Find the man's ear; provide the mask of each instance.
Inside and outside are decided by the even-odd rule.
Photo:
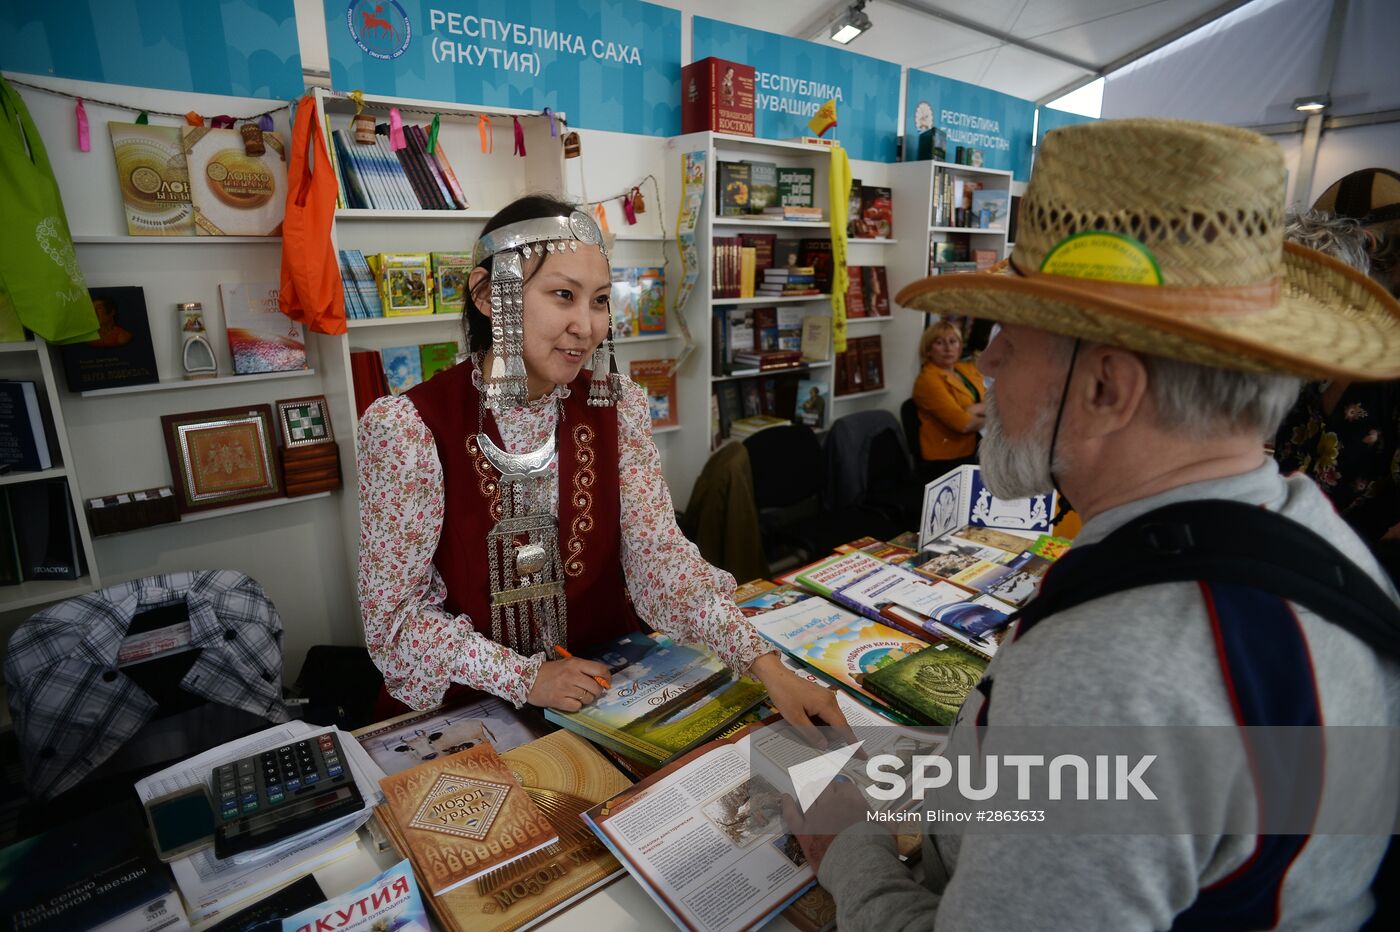
[[[477,267],[471,272],[468,282],[468,293],[478,310],[489,319],[492,315],[490,300],[489,271],[483,267]]]
[[[1146,398],[1148,382],[1147,370],[1142,360],[1136,353],[1115,347],[1098,346],[1081,350],[1076,367],[1077,390],[1072,394],[1085,416],[1082,423],[1091,434],[1102,435],[1123,428],[1136,417]]]

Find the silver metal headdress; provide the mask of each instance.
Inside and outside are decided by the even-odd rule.
[[[602,232],[593,218],[577,209],[567,217],[556,216],[525,220],[503,226],[480,237],[473,250],[473,266],[478,267],[491,258],[491,289],[493,360],[487,379],[487,405],[495,414],[508,407],[525,405],[528,395],[526,373],[523,360],[523,261],[535,256],[577,251],[580,243],[597,248],[606,260],[609,256]],[[594,354],[592,382],[588,400],[589,405],[610,405],[618,395],[618,381],[612,373],[612,323],[610,318],[607,337]]]

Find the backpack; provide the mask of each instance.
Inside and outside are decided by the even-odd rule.
[[[1269,594],[1303,606],[1358,638],[1384,658],[1400,663],[1400,608],[1372,578],[1327,541],[1298,522],[1256,506],[1225,500],[1200,500],[1167,505],[1133,519],[1096,544],[1070,549],[1052,567],[1035,599],[1014,615],[1021,633],[1042,620],[1080,604],[1115,593],[1159,583],[1197,581]],[[1371,888],[1377,906],[1365,929],[1400,929],[1400,847],[1392,841]],[[1192,925],[1187,913],[1181,914],[1177,925]],[[1293,840],[1293,850],[1299,849],[1306,838]],[[1292,861],[1285,850],[1278,857]],[[1210,891],[1203,891],[1198,906]]]

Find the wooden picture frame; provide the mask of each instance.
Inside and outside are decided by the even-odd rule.
[[[293,399],[280,400],[276,402],[277,419],[282,445],[285,449],[291,449],[335,443],[328,404],[324,396],[307,396]]]
[[[277,467],[270,406],[262,404],[163,416],[161,420],[179,509],[182,514],[281,497],[283,493],[281,478]]]

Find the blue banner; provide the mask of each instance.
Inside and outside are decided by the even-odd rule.
[[[304,87],[293,0],[23,0],[0,3],[0,69],[96,82],[212,94],[288,100],[302,95]]]
[[[946,137],[946,161],[953,161],[956,147],[973,148],[982,151],[983,167],[1013,171],[1017,180],[1027,180],[1030,172],[1035,109],[1033,102],[977,86],[910,68],[908,75],[905,124],[907,157],[918,151],[918,137],[928,129],[942,130]]]
[[[531,110],[547,108],[565,113],[571,126],[666,137],[680,133],[680,12],[638,0],[597,0],[584,4],[562,0],[475,0],[468,4],[439,3],[434,0],[324,0],[332,83],[335,90]]]
[[[836,98],[838,125],[829,134],[840,140],[852,159],[895,162],[897,149],[900,68],[897,64],[814,43],[697,16],[693,17],[693,61],[714,57],[755,67],[755,136],[780,139],[813,134],[807,123],[824,102]]]
[[[1037,146],[1044,138],[1046,133],[1061,127],[1087,122],[1095,122],[1096,118],[1042,106],[1039,110],[1037,129]]]

